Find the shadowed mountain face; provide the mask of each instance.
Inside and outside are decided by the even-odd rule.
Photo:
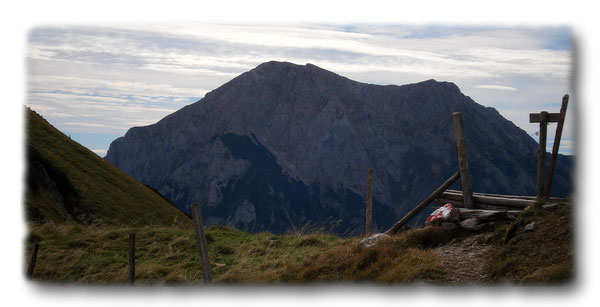
[[[133,128],[111,144],[106,159],[138,180],[153,187],[185,209],[191,202],[200,201],[207,224],[232,224],[244,230],[283,232],[307,226],[323,227],[341,234],[364,228],[364,201],[367,168],[373,168],[374,229],[386,229],[410,210],[457,170],[456,152],[452,124],[452,112],[462,112],[465,128],[474,191],[524,195],[535,195],[537,143],[525,132],[501,116],[495,109],[481,106],[465,95],[452,83],[430,80],[415,84],[381,86],[356,82],[310,64],[304,66],[278,62],[267,62],[239,76],[208,94],[201,100],[170,115],[153,125]],[[572,160],[561,156],[553,187],[553,195],[566,196],[572,189],[570,172]]]

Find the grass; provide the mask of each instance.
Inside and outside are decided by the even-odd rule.
[[[30,219],[59,222],[66,222],[84,219],[88,222],[105,225],[137,226],[148,225],[191,225],[190,219],[178,209],[152,190],[137,181],[83,146],[66,136],[33,111],[27,109],[27,145],[29,170],[36,166],[42,166],[56,185],[57,189],[49,189],[45,187],[37,187],[29,181],[25,200]],[[53,196],[56,190],[60,190],[63,201],[77,207],[77,212],[71,207],[71,212]],[[76,216],[83,215],[88,217]]]
[[[543,209],[543,203],[539,203],[521,213],[513,223],[504,227],[497,229],[493,237],[494,247],[493,252],[487,265],[487,270],[490,281],[494,282],[509,281],[520,284],[564,284],[573,280],[573,256],[572,223],[571,205],[567,203],[561,203],[553,209]],[[532,231],[526,231],[524,226],[532,222],[536,223],[536,229]]]
[[[253,234],[222,226],[210,226],[206,230],[213,282],[223,284],[248,284],[281,283],[285,284],[335,282],[365,282],[381,284],[405,284],[419,282],[446,284],[451,272],[446,272],[440,258],[431,250],[456,238],[472,235],[457,228],[449,231],[437,226],[412,229],[383,240],[373,247],[364,250],[359,248],[360,237],[343,238],[324,233],[294,233],[279,235],[265,232]],[[136,232],[136,284],[202,284],[201,264],[193,228],[180,226],[164,226],[124,227],[112,225],[84,225],[57,223],[31,224],[26,256],[28,260],[34,243],[40,243],[34,279],[42,282],[100,284],[126,284],[128,276],[128,234]],[[564,203],[551,210],[543,209],[540,204],[520,214],[512,224],[498,225],[489,240],[493,247],[486,264],[486,275],[491,283],[508,281],[520,284],[563,284],[572,280],[573,275],[570,204]],[[533,221],[539,226],[533,231],[525,231],[524,226]]]
[[[252,234],[223,226],[213,226],[206,229],[213,279],[214,283],[289,283],[331,281],[366,281],[378,283],[407,283],[419,280],[435,282],[444,276],[440,261],[432,252],[411,245],[410,240],[403,235],[394,237],[366,250],[361,250],[358,246],[359,238],[342,238],[324,233],[275,235],[270,233]],[[41,282],[99,284],[125,284],[128,280],[128,234],[136,232],[136,284],[202,284],[202,269],[194,232],[191,228],[169,226],[139,227],[123,227],[46,223],[31,225],[26,256],[28,260],[34,243],[40,243],[34,279]]]

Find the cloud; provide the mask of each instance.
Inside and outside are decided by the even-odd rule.
[[[211,90],[266,61],[277,60],[302,64],[311,63],[361,82],[381,84],[405,84],[430,79],[454,82],[467,94],[481,104],[495,107],[505,116],[527,131],[533,130],[523,118],[527,111],[540,109],[568,90],[571,65],[570,30],[564,27],[538,28],[423,26],[408,25],[292,25],[280,26],[260,25],[192,24],[174,25],[130,24],[105,27],[83,26],[51,26],[36,28],[30,32],[27,50],[28,78],[27,104],[44,115],[60,129],[91,132],[107,131],[113,134],[122,134],[135,123],[149,124],[186,105],[198,100]]]
[[[486,89],[499,90],[503,90],[516,91],[517,89],[513,87],[508,86],[496,85],[477,85],[476,88]]]

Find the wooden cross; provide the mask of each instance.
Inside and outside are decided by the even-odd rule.
[[[560,141],[566,113],[569,96],[564,94],[562,102],[560,113],[549,113],[545,111],[538,113],[530,113],[530,123],[540,123],[538,158],[537,183],[537,195],[538,199],[548,199],[549,197],[552,181],[557,158]],[[547,180],[544,187],[544,176],[545,162],[546,146],[547,124],[552,122],[557,122],[558,124],[556,131],[556,135],[554,140],[552,156]]]

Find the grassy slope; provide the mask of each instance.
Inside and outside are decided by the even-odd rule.
[[[448,243],[455,238],[472,235],[467,231],[456,229],[448,231],[440,227],[430,227],[406,231],[365,250],[358,248],[360,238],[341,238],[327,234],[299,234],[277,235],[266,233],[253,234],[219,226],[207,228],[207,234],[213,279],[217,283],[295,283],[318,282],[372,282],[386,284],[403,284],[421,281],[436,284],[443,284],[450,279],[440,259],[431,248]],[[136,282],[142,284],[165,283],[202,283],[201,266],[193,229],[189,227],[99,227],[92,225],[82,225],[46,223],[32,227],[32,235],[27,246],[27,259],[34,243],[39,241],[40,245],[34,279],[48,282],[72,282],[102,284],[122,284],[127,282],[128,262],[128,234],[136,231]],[[562,283],[571,281],[573,276],[570,205],[562,204],[554,210],[543,210],[538,206],[521,214],[513,224],[497,225],[496,231],[490,238],[493,250],[489,258],[480,260],[487,263],[488,280],[492,283],[506,280],[516,283]],[[533,232],[524,231],[524,225],[535,220],[539,227]],[[507,232],[511,238],[504,243]]]
[[[380,283],[405,283],[421,280],[433,282],[439,281],[444,275],[439,259],[430,251],[419,248],[410,235],[395,237],[367,250],[359,250],[358,245],[359,238],[341,238],[327,234],[298,234],[276,235],[269,233],[253,234],[219,226],[207,227],[207,234],[213,280],[218,283],[289,283],[323,281],[372,281]],[[39,242],[40,246],[34,275],[34,279],[46,282],[71,282],[101,284],[122,284],[128,281],[128,234],[136,231],[136,283],[146,284],[163,283],[202,283],[201,265],[193,229],[176,227],[96,227],[92,225],[83,225],[47,223],[33,227],[28,247],[27,260],[34,242]]]
[[[542,204],[538,203],[533,207],[521,213],[515,222],[500,229],[494,234],[493,241],[494,247],[493,252],[487,264],[488,277],[491,281],[496,282],[507,280],[523,284],[562,284],[573,280],[573,236],[572,205],[568,203],[561,203],[553,209],[543,209]],[[526,231],[524,226],[534,221],[537,225],[534,231]]]
[[[155,193],[83,146],[72,140],[51,125],[40,116],[28,109],[27,114],[27,142],[28,150],[45,164],[66,179],[68,187],[75,191],[80,205],[90,212],[92,216],[92,222],[99,224],[124,225],[170,225],[174,224],[189,225],[191,221],[184,214]],[[28,191],[25,199],[28,209],[34,208],[44,216],[46,220],[61,222],[72,221],[71,217],[66,210],[44,191]]]

